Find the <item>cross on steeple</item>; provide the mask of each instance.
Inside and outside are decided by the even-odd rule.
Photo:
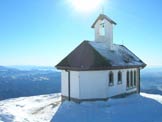
[[[102,6],[101,10],[101,14],[104,14],[104,6]]]

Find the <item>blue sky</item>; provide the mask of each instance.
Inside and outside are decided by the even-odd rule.
[[[87,13],[82,13],[77,11],[65,0],[0,0],[0,65],[44,65],[53,66],[55,65],[70,52],[84,40],[94,40],[94,31],[90,27],[101,11],[101,9],[97,9],[91,12]],[[162,2],[161,0],[107,0],[104,4],[104,13],[114,20],[117,24],[114,28],[114,43],[123,44],[131,50],[147,64],[150,65],[162,65],[162,52],[161,54],[162,46],[162,6],[161,8]]]

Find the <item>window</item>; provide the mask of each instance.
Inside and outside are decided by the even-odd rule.
[[[127,71],[127,89],[129,86],[129,71]]]
[[[136,86],[136,79],[137,75],[136,77],[136,71],[134,71],[134,86]]]
[[[112,70],[109,74],[109,86],[113,86],[114,84],[114,76]]]
[[[102,37],[103,36],[105,35],[105,28],[104,25],[105,27],[104,23],[105,25],[104,20],[102,20],[100,24],[100,28],[99,33]]]
[[[122,72],[120,70],[118,73],[118,84],[121,84],[122,82]]]
[[[131,71],[131,79],[130,86],[133,87],[133,71]]]

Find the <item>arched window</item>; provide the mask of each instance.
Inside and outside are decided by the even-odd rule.
[[[133,87],[133,71],[131,71],[131,79],[130,86]]]
[[[129,71],[127,71],[127,89],[129,86]]]
[[[118,84],[121,84],[122,82],[122,72],[120,70],[118,73]]]
[[[114,84],[114,76],[112,70],[109,74],[109,86],[113,86]]]
[[[136,79],[137,75],[136,77],[136,71],[134,71],[134,86],[136,86]]]

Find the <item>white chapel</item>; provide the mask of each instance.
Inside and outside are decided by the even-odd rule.
[[[60,62],[56,66],[57,69],[61,70],[61,88],[62,100],[84,101],[91,100],[107,100],[108,98],[123,95],[134,93],[140,93],[140,70],[146,66],[146,64],[127,48],[123,45],[113,44],[113,28],[116,23],[111,19],[104,14],[100,14],[91,27],[95,30],[95,37],[94,41],[89,41],[85,40]]]

